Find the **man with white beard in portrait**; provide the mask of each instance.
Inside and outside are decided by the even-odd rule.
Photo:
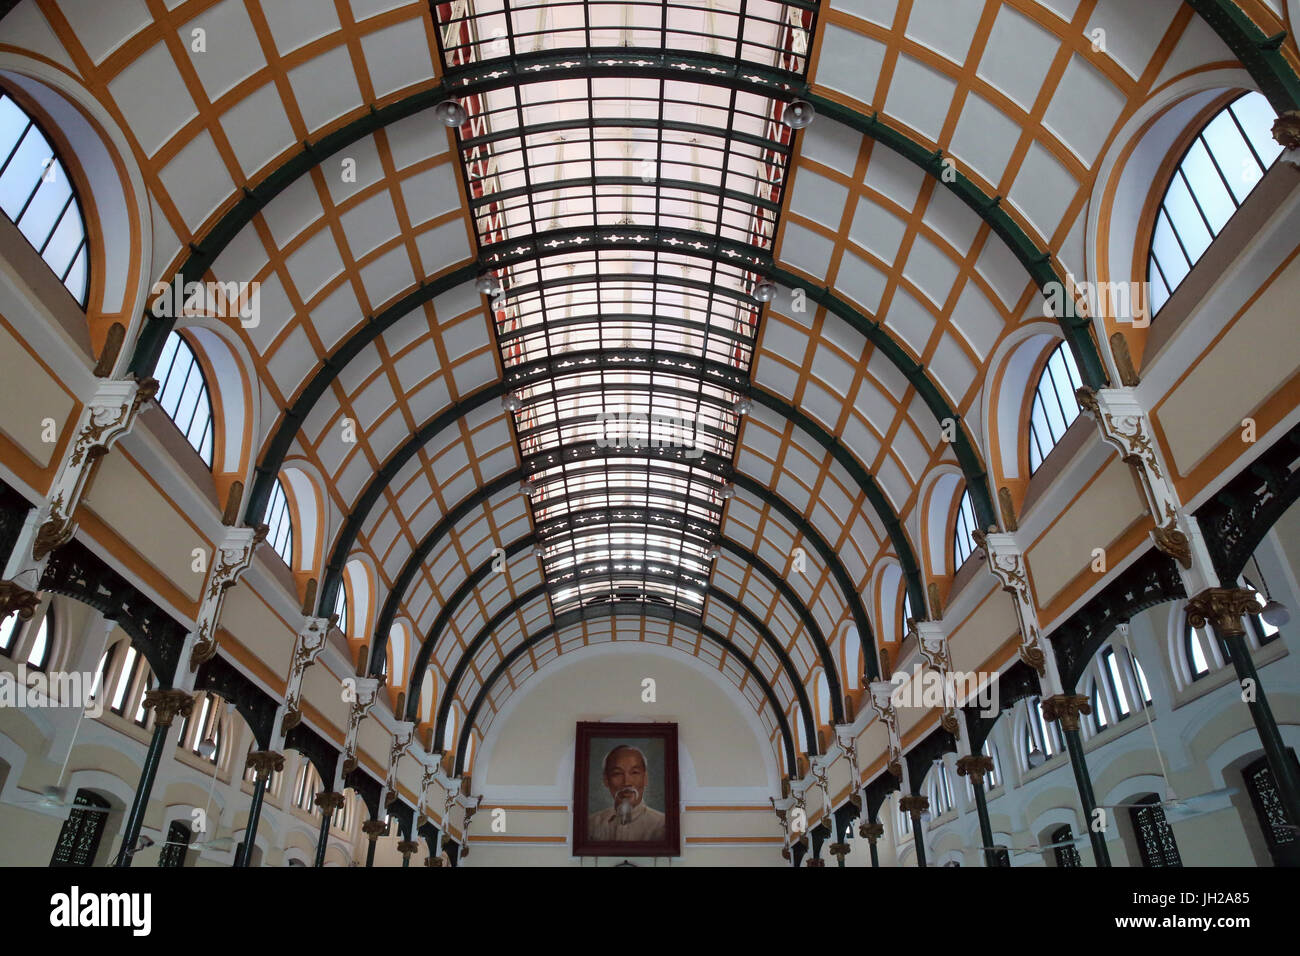
[[[593,841],[655,842],[665,839],[665,814],[644,804],[644,796],[649,783],[649,776],[645,757],[641,750],[629,745],[619,745],[608,753],[603,763],[603,781],[613,800],[613,806],[589,815],[588,838]]]

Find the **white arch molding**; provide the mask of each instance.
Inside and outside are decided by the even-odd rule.
[[[676,661],[713,683],[731,703],[754,736],[755,745],[764,758],[765,787],[774,795],[780,794],[780,775],[776,756],[756,712],[724,675],[693,656],[664,645],[638,641],[634,652],[623,642],[614,641],[590,645],[564,652],[531,673],[524,686],[510,696],[480,741],[475,778],[477,788],[482,785],[485,801],[508,797],[516,803],[520,799],[519,788],[505,788],[488,783],[494,755],[503,729],[509,726],[512,715],[544,683],[535,679],[553,676],[591,659],[614,654],[624,655],[632,653]],[[571,746],[565,750],[565,758],[557,768],[553,785],[543,788],[528,787],[528,798],[567,804],[572,800],[573,755]],[[679,757],[680,799],[735,799],[735,793],[710,794],[711,788],[701,788],[690,757],[690,741],[681,741]],[[653,710],[610,715],[597,715],[590,719],[641,722],[654,718]]]

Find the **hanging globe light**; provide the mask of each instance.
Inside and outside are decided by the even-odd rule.
[[[745,396],[736,401],[734,408],[735,413],[739,416],[744,416],[750,414],[753,406],[751,400]]]
[[[1263,621],[1273,627],[1280,628],[1288,623],[1290,619],[1289,610],[1285,604],[1274,599],[1269,599],[1260,611],[1260,616]]]
[[[782,121],[793,129],[803,129],[810,125],[815,117],[815,111],[811,103],[803,100],[794,100],[786,105],[782,117]]]
[[[434,109],[435,116],[447,127],[455,128],[464,124],[467,119],[467,112],[461,103],[453,99],[449,99],[438,104]]]
[[[523,403],[521,398],[516,393],[510,392],[501,397],[501,406],[503,410],[509,413],[517,413],[522,407]]]
[[[499,287],[496,277],[488,272],[476,278],[475,285],[478,292],[483,295],[490,296],[494,295],[498,292]]]
[[[765,280],[757,284],[754,289],[753,294],[754,298],[761,303],[765,303],[773,301],[777,294],[777,288],[775,284]]]
[[[217,745],[215,740],[209,737],[202,740],[199,744],[197,749],[200,756],[211,761],[217,750]]]

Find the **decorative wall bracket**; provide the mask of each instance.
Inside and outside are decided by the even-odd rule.
[[[341,771],[344,779],[358,767],[358,760],[356,755],[359,726],[376,702],[377,692],[380,684],[377,678],[357,677],[352,679],[355,683],[355,697],[350,710]]]
[[[956,699],[949,700],[949,691],[952,685],[948,677],[952,669],[950,649],[946,633],[942,624],[936,621],[919,621],[911,624],[912,633],[916,635],[919,652],[926,665],[939,674],[944,693],[944,706],[942,711],[941,724],[954,738],[960,738],[960,729],[956,714]]]
[[[892,698],[894,686],[890,681],[873,681],[869,686],[871,707],[885,725],[888,737],[888,759],[887,764],[889,772],[898,779],[902,780],[902,754],[897,715]]]
[[[389,806],[397,800],[397,771],[401,758],[406,752],[412,741],[416,725],[412,722],[400,721],[396,724],[393,734],[393,739],[385,783],[385,793],[384,802],[385,806]]]
[[[1054,659],[1047,651],[1040,629],[1026,561],[1014,534],[994,531],[985,532],[976,530],[973,534],[976,545],[985,552],[987,566],[1006,592],[1013,598],[1021,639],[1019,657],[1056,688],[1060,685]]]
[[[196,672],[198,667],[215,656],[217,649],[216,633],[226,592],[237,583],[238,578],[251,565],[257,546],[266,538],[267,528],[264,524],[254,528],[228,528],[214,555],[200,606],[195,628],[191,635],[192,641],[189,663],[191,673]]]
[[[285,710],[279,730],[279,736],[281,740],[303,720],[300,706],[302,681],[306,668],[312,665],[323,650],[327,639],[330,623],[328,618],[308,617],[298,632],[285,694]]]
[[[1148,414],[1139,402],[1134,388],[1124,387],[1095,390],[1085,386],[1077,390],[1076,395],[1081,409],[1097,423],[1103,438],[1133,470],[1143,491],[1149,513],[1155,525],[1150,537],[1158,550],[1173,558],[1179,565],[1187,593],[1193,594],[1218,583],[1202,534],[1194,518],[1185,513],[1158,445]]]
[[[131,430],[142,407],[155,396],[159,386],[156,380],[148,378],[141,382],[130,379],[98,381],[96,391],[83,408],[73,440],[69,443],[44,502],[30,514],[11,553],[2,577],[27,591],[35,591],[50,553],[71,539],[76,530],[75,513],[89,487],[100,462],[116,442]]]

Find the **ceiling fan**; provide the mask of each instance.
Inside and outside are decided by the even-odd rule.
[[[1001,845],[981,847],[982,850],[1001,851],[1005,850],[1017,855],[1042,852],[1075,845],[1087,838],[1085,834],[1078,834],[1066,840],[1044,844],[1031,843],[1019,848]]]
[[[1165,798],[1157,802],[1128,802],[1102,806],[1106,809],[1115,809],[1138,808],[1145,806],[1160,806],[1164,812],[1167,820],[1176,821],[1190,819],[1197,816],[1229,808],[1233,797],[1240,791],[1236,788],[1227,787],[1188,797],[1178,797],[1172,788],[1167,788]]]
[[[40,796],[34,799],[23,801],[16,801],[14,805],[56,810],[73,807],[88,813],[108,813],[111,808],[76,804],[63,787],[51,785],[44,788]]]

